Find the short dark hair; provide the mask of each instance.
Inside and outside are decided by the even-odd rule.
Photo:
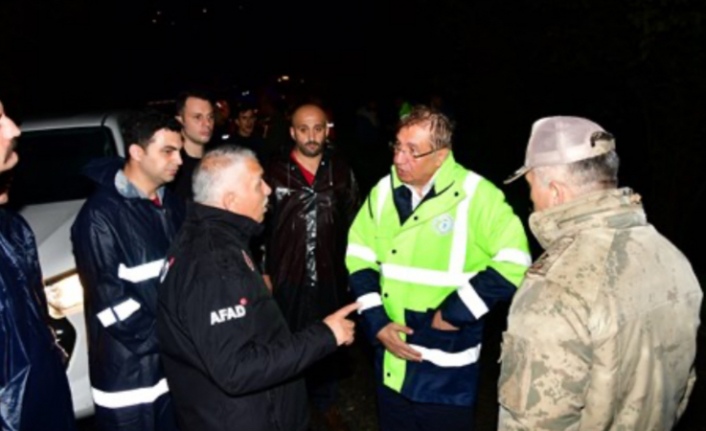
[[[213,105],[214,101],[213,97],[210,93],[205,90],[201,89],[191,89],[180,92],[177,96],[175,103],[176,114],[181,115],[185,107],[187,99],[190,97],[207,101]]]
[[[235,117],[237,118],[240,114],[251,110],[253,111],[257,111],[257,109],[254,104],[247,102],[238,102],[232,111]]]
[[[181,132],[181,125],[174,117],[153,109],[143,109],[145,110],[131,111],[123,114],[120,120],[123,137],[125,144],[125,150],[126,158],[129,159],[129,146],[135,144],[146,149],[153,139],[156,132],[163,129],[177,132]]]

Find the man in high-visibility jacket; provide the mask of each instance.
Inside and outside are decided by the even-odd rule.
[[[501,191],[490,182],[455,162],[451,148],[452,125],[445,115],[419,105],[400,121],[394,150],[394,168],[374,187],[351,227],[346,258],[351,288],[361,306],[362,324],[375,349],[380,430],[473,430],[473,409],[475,404],[484,315],[497,303],[511,298],[531,261],[526,236],[520,220],[506,202]]]

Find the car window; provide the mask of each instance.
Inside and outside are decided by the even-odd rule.
[[[93,188],[92,182],[81,173],[83,167],[92,159],[116,155],[116,144],[109,129],[105,127],[86,127],[84,128],[60,129],[43,131],[23,132],[19,139],[17,150],[21,161],[15,169],[10,190],[11,196],[10,202],[19,207],[27,205],[88,198]]]

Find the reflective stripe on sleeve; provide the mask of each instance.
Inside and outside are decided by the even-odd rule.
[[[486,304],[481,298],[470,283],[468,281],[458,289],[458,293],[462,301],[470,311],[476,319],[479,319],[489,311],[489,310]]]
[[[378,306],[382,306],[382,302],[381,297],[379,293],[374,292],[370,293],[360,296],[355,300],[361,305],[358,311],[359,314],[368,309],[373,308]]]
[[[141,308],[141,304],[134,299],[130,298],[111,308],[107,308],[97,314],[97,317],[101,323],[106,328],[116,323],[118,320],[123,321],[125,320]]]
[[[168,392],[169,390],[166,378],[162,378],[157,384],[151,387],[142,388],[115,392],[105,392],[92,387],[92,395],[95,404],[105,408],[119,408],[154,402],[160,396]]]
[[[113,309],[118,318],[122,321],[126,320],[127,318],[135,312],[140,309],[141,305],[138,302],[131,298],[120,304],[113,307]]]
[[[438,349],[431,349],[417,345],[410,344],[410,347],[421,353],[422,359],[444,368],[459,367],[466,366],[477,362],[480,354],[481,344],[478,345],[465,350],[461,352],[453,353],[446,352]]]
[[[346,256],[351,256],[356,257],[371,263],[376,263],[376,255],[374,251],[368,247],[356,244],[348,244],[346,252]]]
[[[531,257],[528,253],[517,249],[506,248],[501,250],[494,256],[492,260],[498,262],[504,262],[513,263],[527,267],[528,267],[532,264]]]
[[[118,277],[121,279],[136,283],[158,277],[164,263],[164,259],[160,259],[133,267],[128,267],[121,263],[118,268]]]
[[[104,327],[108,327],[112,325],[118,321],[112,309],[111,308],[107,308],[97,314],[97,317],[101,323]]]
[[[476,275],[476,272],[462,273],[452,273],[445,271],[434,270],[418,268],[393,264],[381,264],[382,275],[386,278],[398,281],[420,284],[437,287],[448,287],[459,286],[467,284],[469,279]]]

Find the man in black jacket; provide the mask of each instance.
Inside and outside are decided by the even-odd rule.
[[[290,332],[284,319],[253,262],[248,246],[250,237],[260,232],[270,188],[262,178],[263,172],[253,152],[247,149],[226,145],[206,153],[194,175],[194,202],[188,206],[187,219],[170,250],[161,275],[157,327],[165,370],[176,405],[180,431],[196,430],[301,431],[308,429],[308,416],[305,389],[299,375],[306,367],[335,350],[337,346],[353,342],[354,324],[345,318],[358,304],[349,304],[326,318],[294,333]]]
[[[267,166],[265,179],[274,191],[268,211],[265,237],[266,259],[266,280],[271,282],[273,294],[291,329],[295,331],[330,313],[349,301],[347,275],[344,259],[347,242],[348,229],[357,212],[360,200],[357,183],[352,171],[344,159],[327,146],[329,128],[325,111],[317,105],[304,104],[293,112],[290,135],[294,143],[290,153],[285,156],[275,158]],[[321,417],[330,431],[341,431],[347,429],[336,406],[338,381],[345,372],[346,352],[341,350],[308,370],[305,380],[315,419]]]
[[[206,150],[207,146],[211,141],[214,133],[215,111],[211,96],[207,93],[197,89],[181,92],[176,98],[176,118],[182,126],[183,145],[180,154],[183,163],[174,180],[167,186],[184,200],[189,201],[193,199],[193,193],[191,188],[193,172]]]

